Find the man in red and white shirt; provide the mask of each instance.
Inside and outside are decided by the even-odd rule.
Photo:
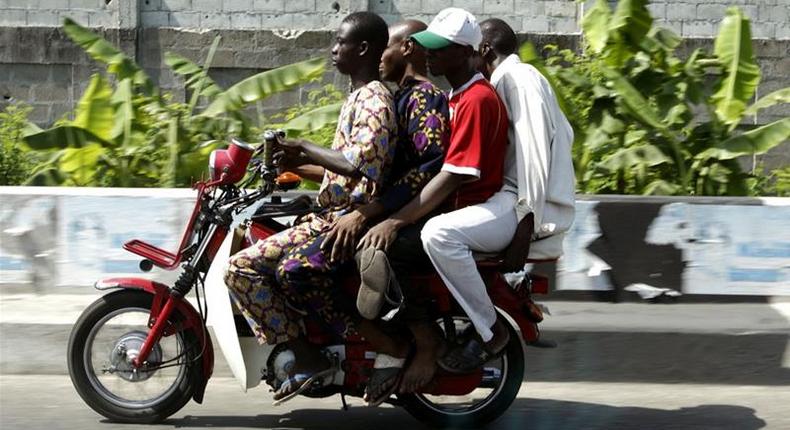
[[[503,183],[504,158],[508,147],[508,117],[506,109],[493,87],[473,68],[470,60],[482,39],[481,31],[473,15],[461,9],[449,8],[440,12],[425,31],[411,35],[413,39],[427,50],[427,65],[432,75],[445,76],[453,89],[450,94],[450,139],[442,169],[414,199],[392,216],[373,227],[361,241],[360,248],[370,246],[386,250],[397,275],[399,265],[397,261],[407,254],[413,259],[423,254],[408,245],[411,238],[421,231],[421,240],[425,251],[450,291],[473,322],[483,341],[482,348],[497,353],[509,341],[507,328],[498,320],[484,283],[476,268],[471,251],[496,252],[506,248],[515,233],[515,194],[499,192]],[[418,342],[418,352],[404,376],[401,391],[414,391],[432,379],[439,342],[425,342],[426,337],[436,336],[425,324],[416,319],[409,324]],[[513,217],[513,229],[502,228],[500,222],[503,217]],[[442,213],[431,218],[419,229],[427,216]],[[364,272],[362,288],[366,288]]]

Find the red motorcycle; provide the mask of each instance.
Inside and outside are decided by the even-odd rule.
[[[294,189],[301,179],[290,173],[278,174],[271,155],[278,137],[269,131],[257,148],[234,139],[228,149],[214,150],[209,159],[210,180],[196,183],[197,201],[178,249],[175,254],[138,240],[127,241],[123,248],[144,258],[139,266],[146,272],[154,266],[169,270],[181,269],[181,275],[172,287],[143,278],[116,278],[97,281],[96,289],[110,291],[84,310],[70,334],[67,363],[73,385],[90,408],[113,421],[136,423],[159,422],[180,410],[191,398],[201,404],[206,386],[213,372],[215,347],[207,327],[212,326],[216,340],[243,391],[265,382],[275,390],[284,382],[294,354],[283,344],[260,346],[232,304],[222,277],[234,240],[243,248],[288,227],[283,219],[316,211],[312,199],[305,195],[286,201],[276,192]],[[527,344],[541,345],[537,323],[543,318],[540,310],[531,300],[532,293],[547,293],[547,278],[531,274],[513,288],[502,277],[503,266],[524,267],[528,242],[523,247],[511,246],[506,255],[483,259],[477,264],[499,313],[508,324],[512,337],[504,353],[470,374],[448,374],[439,369],[433,382],[421,393],[398,395],[388,402],[404,407],[413,416],[431,426],[484,425],[503,414],[517,395],[524,374],[524,351],[521,339]],[[317,382],[301,395],[323,397],[340,394],[345,406],[345,395],[362,396],[376,355],[363,338],[352,336],[337,345],[323,327],[306,317],[307,338],[320,347],[335,367],[334,375]],[[401,282],[419,283],[430,290],[433,314],[449,342],[459,342],[470,323],[436,274],[416,274]],[[246,229],[235,228],[243,211],[256,205],[260,205],[250,217],[240,222]],[[258,178],[261,185],[253,191],[245,191]],[[348,279],[347,286],[358,286],[358,280]],[[186,296],[194,292],[192,303]],[[243,235],[228,232],[245,231]]]

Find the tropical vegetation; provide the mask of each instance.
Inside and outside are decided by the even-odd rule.
[[[772,105],[790,102],[790,87],[771,93],[750,105],[760,79],[760,71],[753,55],[749,21],[736,6],[729,8],[715,39],[713,53],[696,49],[684,60],[676,54],[682,40],[670,30],[654,26],[645,0],[620,0],[613,11],[606,0],[598,0],[582,20],[585,44],[581,54],[549,45],[541,57],[530,43],[521,48],[521,57],[539,68],[551,81],[575,130],[574,159],[579,193],[688,195],[747,195],[764,191],[766,186],[786,180],[786,175],[775,175],[767,182],[759,171],[744,171],[737,159],[743,156],[764,153],[790,138],[790,118],[784,118],[744,132],[745,119]]]
[[[71,116],[59,120],[48,130],[34,130],[25,134],[24,142],[30,149],[46,155],[46,159],[35,167],[26,183],[36,185],[56,185],[146,187],[156,186],[179,187],[188,186],[205,173],[209,153],[214,149],[225,145],[231,135],[255,143],[263,127],[282,127],[292,135],[311,133],[321,137],[336,119],[339,106],[335,93],[323,98],[328,104],[319,107],[308,103],[312,110],[291,110],[282,123],[267,122],[262,118],[251,119],[244,108],[277,93],[287,91],[320,79],[325,71],[325,59],[316,58],[256,74],[226,89],[220,87],[208,74],[213,55],[220,41],[219,35],[213,42],[204,64],[200,66],[175,53],[166,52],[165,63],[178,75],[183,77],[186,88],[191,95],[186,103],[175,101],[171,93],[160,91],[139,65],[98,35],[66,18],[64,25],[65,33],[95,60],[105,65],[107,74],[94,74]]]
[[[753,101],[761,73],[753,55],[749,20],[735,7],[728,9],[710,53],[701,49],[681,55],[681,39],[670,30],[654,26],[645,0],[620,0],[613,11],[606,0],[598,0],[582,20],[584,46],[580,53],[547,45],[541,52],[528,42],[520,49],[521,58],[539,68],[552,84],[575,131],[574,160],[579,192],[656,195],[790,195],[790,166],[765,173],[759,166],[744,169],[738,159],[764,153],[790,138],[790,117],[756,127],[747,126],[747,120],[766,108],[790,101],[790,87]],[[210,150],[223,145],[232,134],[254,142],[262,129],[274,126],[328,145],[331,139],[343,94],[330,85],[310,91],[307,101],[272,117],[251,117],[247,107],[272,95],[319,80],[325,71],[324,60],[313,59],[257,74],[228,88],[222,88],[207,74],[220,37],[216,38],[202,66],[174,53],[165,54],[165,64],[184,80],[189,100],[178,103],[172,94],[160,90],[136,63],[98,35],[66,19],[64,26],[67,35],[97,61],[106,65],[106,73],[94,75],[73,112],[45,131],[24,122],[25,107],[11,106],[0,116],[0,170],[2,184],[127,186],[131,187],[186,186],[203,174]]]

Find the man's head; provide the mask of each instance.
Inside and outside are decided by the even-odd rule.
[[[379,69],[382,79],[393,82],[400,82],[406,72],[407,66],[410,64],[415,72],[424,73],[425,69],[425,51],[414,40],[410,39],[411,35],[425,30],[428,26],[420,20],[407,20],[396,23],[389,27],[389,40],[388,45],[381,57],[381,61]]]
[[[497,58],[503,58],[515,53],[518,48],[518,41],[514,31],[507,23],[500,19],[492,18],[482,22],[480,25],[482,33],[482,41],[479,49],[480,55],[485,64],[488,78],[495,68],[494,64]]]
[[[438,13],[426,30],[412,35],[413,39],[427,50],[427,65],[433,75],[443,75],[450,71],[470,67],[470,59],[482,40],[481,32],[474,16],[465,10],[456,8],[447,8]]]
[[[388,37],[387,25],[381,17],[373,13],[367,12],[356,12],[347,16],[342,22],[336,33],[336,38],[331,50],[332,62],[339,72],[347,75],[352,74],[357,68],[370,67],[377,68],[382,54],[387,45]]]

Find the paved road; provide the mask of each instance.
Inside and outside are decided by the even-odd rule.
[[[767,304],[685,304],[665,305],[550,302],[553,313],[542,325],[543,333],[561,343],[556,350],[528,349],[526,382],[511,409],[491,427],[499,429],[749,429],[766,428],[790,430],[790,311],[790,301],[783,299]],[[219,355],[215,375],[209,386],[203,406],[191,403],[168,421],[158,426],[131,426],[108,423],[82,403],[65,375],[65,349],[72,323],[95,295],[60,295],[0,294],[0,429],[120,429],[221,428],[230,429],[263,428],[299,429],[303,428],[401,430],[420,427],[405,411],[390,407],[371,409],[363,407],[361,401],[351,400],[352,410],[341,411],[339,396],[320,400],[298,399],[280,408],[270,407],[270,395],[262,387],[243,395]]]
[[[790,387],[698,385],[694,384],[591,383],[587,382],[562,383],[524,383],[518,397],[508,412],[489,427],[499,429],[690,429],[790,429],[790,415],[786,412],[790,401]],[[270,395],[262,387],[243,394],[231,378],[212,379],[203,406],[192,403],[163,424],[150,426],[134,426],[109,423],[82,403],[66,376],[0,376],[0,429],[72,429],[131,430],[184,428],[189,429],[259,429],[402,429],[420,428],[419,424],[401,409],[386,406],[376,409],[364,407],[358,399],[351,399],[349,412],[340,410],[340,400],[337,396],[319,400],[298,399],[279,407],[270,407]]]

